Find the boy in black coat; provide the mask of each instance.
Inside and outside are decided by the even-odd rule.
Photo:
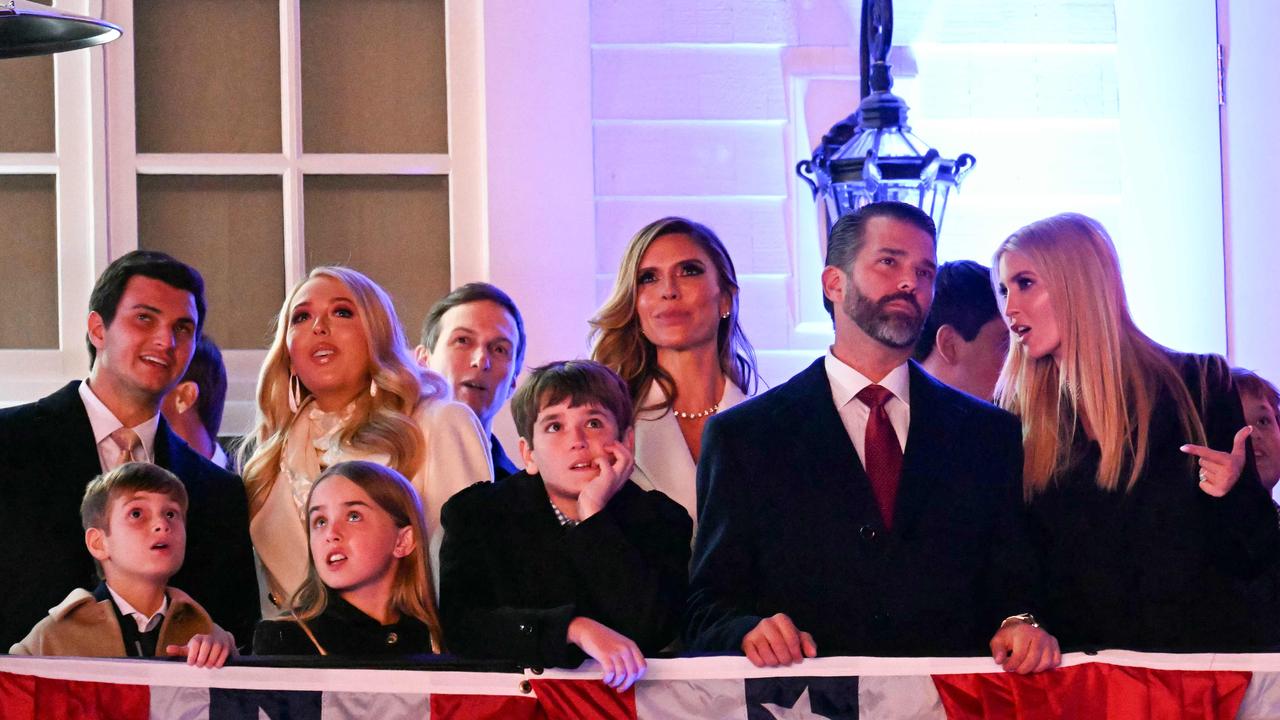
[[[512,399],[512,411],[520,437],[519,448],[526,469],[499,484],[480,483],[457,494],[443,507],[444,544],[441,553],[441,615],[448,649],[463,655],[508,659],[534,666],[573,666],[587,654],[603,665],[604,681],[622,691],[638,680],[645,670],[644,654],[658,651],[675,638],[685,599],[692,523],[682,507],[658,491],[645,492],[628,481],[633,463],[630,395],[623,380],[595,361],[566,361],[537,368]]]

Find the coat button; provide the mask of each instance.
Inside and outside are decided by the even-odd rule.
[[[389,645],[395,645],[398,641],[398,634],[395,632],[389,632],[386,638],[386,643]]]
[[[861,538],[868,542],[873,541],[877,538],[878,534],[877,530],[872,525],[864,525],[858,531]]]

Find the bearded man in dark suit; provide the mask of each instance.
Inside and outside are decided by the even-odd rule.
[[[1032,616],[1035,562],[1023,537],[1021,429],[1014,416],[935,381],[909,359],[931,304],[936,266],[936,230],[930,217],[909,204],[874,203],[840,219],[830,233],[823,283],[826,304],[835,324],[835,341],[826,355],[784,384],[713,418],[706,427],[697,477],[699,529],[694,548],[686,636],[691,651],[741,652],[758,666],[788,665],[818,655],[925,656],[990,654],[1009,671],[1043,671],[1061,662],[1057,642]]]
[[[205,316],[204,284],[199,272],[163,253],[135,250],[110,263],[92,290],[87,324],[91,369],[86,382],[76,381],[33,403],[0,410],[0,582],[7,584],[0,596],[0,649],[18,641],[74,587],[95,588],[94,566],[85,544],[79,509],[86,484],[97,475],[129,461],[150,461],[171,471],[183,481],[189,496],[185,564],[170,584],[189,593],[208,610],[215,621],[246,644],[258,614],[256,584],[243,485],[239,478],[206,460],[173,433],[159,412],[161,401],[185,373]]]

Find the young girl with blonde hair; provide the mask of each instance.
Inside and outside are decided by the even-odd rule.
[[[1140,331],[1129,314],[1116,251],[1104,228],[1094,220],[1078,214],[1063,214],[1027,225],[1005,240],[995,253],[993,274],[1014,341],[997,387],[998,403],[1021,418],[1024,434],[1024,489],[1044,562],[1044,624],[1067,647],[1120,647],[1136,649],[1218,650],[1250,645],[1241,597],[1232,590],[1233,578],[1252,575],[1272,559],[1278,537],[1275,517],[1246,449],[1248,431],[1226,361],[1215,355],[1185,355],[1162,347]]]
[[[269,617],[301,586],[307,571],[306,498],[322,470],[344,460],[369,460],[393,468],[409,479],[421,498],[431,535],[426,541],[432,554],[439,550],[439,509],[455,492],[492,476],[489,452],[479,421],[466,406],[449,400],[448,383],[437,374],[420,368],[411,358],[391,300],[374,282],[354,269],[332,266],[315,268],[286,298],[258,383],[258,413],[243,466],[250,507],[250,532],[263,570],[264,616]]]
[[[347,461],[328,468],[312,485],[307,503],[310,552],[306,580],[290,600],[287,619],[262,621],[255,632],[254,652],[263,655],[301,655],[376,656],[421,654],[441,651],[441,632],[435,608],[428,554],[422,540],[427,537],[427,528],[416,491],[398,471],[367,461]]]

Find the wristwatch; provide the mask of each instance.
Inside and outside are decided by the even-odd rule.
[[[1000,626],[1001,629],[1015,622],[1019,622],[1027,624],[1034,628],[1041,628],[1040,624],[1032,614],[1028,613],[1024,613],[1010,616],[1003,620]]]

